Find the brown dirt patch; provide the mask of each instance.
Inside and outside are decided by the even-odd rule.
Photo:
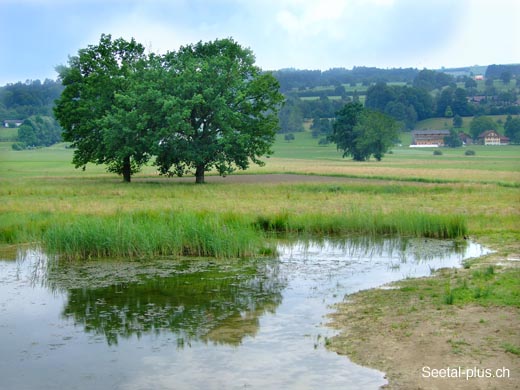
[[[387,184],[398,181],[375,179],[356,178],[336,176],[297,174],[242,174],[230,175],[225,177],[219,176],[205,176],[205,182],[209,184],[214,183],[257,184],[288,184],[321,183],[367,183],[374,184],[383,183]],[[191,183],[195,183],[195,178],[190,176],[185,177],[176,177],[168,178],[164,177],[152,178],[148,177],[144,178],[137,177],[132,180],[136,182],[143,181],[165,181]],[[428,183],[412,182],[405,182],[399,181],[399,185],[420,185]]]
[[[341,332],[332,339],[330,349],[347,356],[356,363],[378,369],[386,373],[389,383],[384,389],[520,389],[520,356],[505,350],[504,345],[520,346],[520,309],[513,307],[486,307],[475,305],[456,306],[439,304],[437,300],[416,294],[404,294],[397,288],[368,290],[355,294],[336,307],[331,324]],[[504,368],[508,370],[509,378],[486,378],[487,374],[507,374]],[[468,270],[443,270],[444,275],[455,272],[464,273]],[[507,261],[499,256],[493,256],[494,263]],[[473,373],[482,377],[466,379],[465,375]]]

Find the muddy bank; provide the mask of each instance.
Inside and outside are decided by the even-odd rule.
[[[347,356],[356,363],[380,370],[386,373],[389,382],[385,389],[520,389],[520,357],[517,352],[520,345],[520,310],[517,306],[504,306],[471,304],[445,304],[442,300],[444,286],[457,278],[464,278],[478,267],[493,265],[498,272],[520,267],[514,256],[497,253],[483,257],[469,269],[447,269],[439,271],[434,277],[406,280],[382,289],[367,290],[350,296],[336,307],[336,313],[331,316],[331,325],[340,331],[339,335],[332,339],[330,349]],[[466,378],[473,375],[478,378]]]

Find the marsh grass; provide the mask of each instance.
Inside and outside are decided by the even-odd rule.
[[[268,214],[233,213],[229,212],[156,210],[126,211],[104,214],[77,214],[44,212],[23,214],[9,213],[2,219],[0,225],[0,242],[10,244],[33,242],[40,243],[47,252],[69,259],[83,259],[103,257],[138,257],[170,255],[175,256],[199,256],[220,258],[271,255],[275,252],[275,238],[281,234],[328,235],[406,236],[455,239],[467,233],[466,220],[459,216],[445,216],[415,212],[401,213],[387,213],[353,209],[349,211],[335,214],[283,212]]]
[[[250,224],[238,215],[201,213],[149,212],[120,213],[106,216],[85,215],[76,217],[67,223],[51,225],[42,235],[43,244],[48,252],[70,259],[80,259],[106,257],[144,257],[166,255],[180,256],[229,257],[247,257],[267,252],[265,237],[254,230]]]
[[[452,239],[464,236],[467,232],[467,225],[464,217],[456,215],[439,215],[416,212],[397,212],[387,213],[353,209],[349,212],[337,214],[291,214],[287,212],[278,213],[270,216],[264,215],[257,217],[255,223],[261,230],[285,233],[297,233],[327,235],[352,234],[363,234],[373,236],[383,235],[392,236],[405,236]]]
[[[451,288],[452,302],[456,302],[457,304],[476,303],[483,305],[488,305],[511,306],[520,307],[520,292],[518,288],[518,280],[520,280],[520,269],[504,269],[497,272],[496,268],[492,266],[488,266],[484,268],[471,271],[470,269],[464,276],[456,277],[456,285]]]

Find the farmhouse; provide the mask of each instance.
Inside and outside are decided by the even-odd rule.
[[[473,141],[470,135],[467,134],[462,131],[461,130],[458,134],[460,140],[462,141],[463,145],[468,145],[473,144]]]
[[[18,127],[22,125],[23,124],[23,120],[5,120],[3,121],[3,125],[5,128],[14,127]]]
[[[507,145],[509,142],[509,138],[501,135],[496,131],[494,130],[488,130],[481,133],[478,137],[478,142],[479,144],[488,145]]]
[[[444,138],[450,135],[450,130],[413,130],[412,133],[412,142],[411,147],[433,147],[444,146]]]

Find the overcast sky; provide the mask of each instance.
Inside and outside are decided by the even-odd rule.
[[[78,49],[97,43],[102,32],[127,39],[133,38],[158,54],[176,50],[182,45],[221,38],[232,37],[243,46],[251,48],[256,55],[257,65],[266,70],[288,68],[325,70],[336,67],[373,66],[383,68],[402,67],[427,68],[454,67],[478,65],[520,63],[520,1],[515,0],[46,0],[0,0],[0,85],[30,79],[56,78],[55,66],[67,63],[68,56],[77,54]]]

